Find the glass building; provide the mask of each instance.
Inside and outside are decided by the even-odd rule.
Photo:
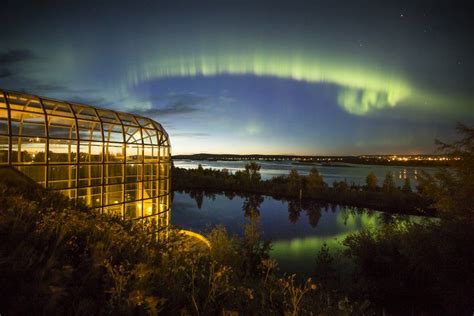
[[[72,199],[82,201],[101,212],[117,214],[125,219],[147,221],[155,225],[158,231],[164,231],[169,224],[170,202],[170,145],[168,135],[159,123],[145,117],[90,106],[0,90],[0,165],[8,165],[18,170],[46,188],[60,192]]]

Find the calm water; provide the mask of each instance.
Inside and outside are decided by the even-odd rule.
[[[307,175],[314,166],[320,171],[326,183],[330,185],[336,180],[341,181],[346,179],[349,183],[364,184],[366,177],[371,171],[375,173],[378,179],[379,185],[382,185],[386,173],[390,171],[394,174],[397,185],[401,186],[406,177],[410,178],[412,186],[416,186],[417,175],[423,170],[431,174],[437,169],[429,167],[409,167],[389,166],[349,164],[341,163],[336,166],[325,166],[317,164],[311,165],[305,165],[293,163],[290,161],[277,161],[273,162],[263,161],[257,161],[261,166],[262,179],[269,179],[275,176],[287,175],[292,168],[296,168],[300,174]],[[245,165],[250,161],[214,161],[174,160],[174,166],[184,168],[197,168],[200,163],[203,168],[226,169],[234,173],[239,170],[243,170]]]
[[[246,207],[258,210],[260,214],[260,225],[266,240],[271,240],[273,247],[271,256],[278,261],[281,271],[291,273],[297,273],[308,276],[312,271],[315,258],[321,246],[325,243],[334,251],[342,248],[341,241],[349,234],[365,228],[378,226],[384,221],[393,220],[392,216],[379,212],[364,211],[358,212],[350,208],[335,206],[310,205],[300,209],[298,203],[291,203],[279,201],[269,197],[254,197],[250,199],[236,196],[231,199],[223,195],[204,196],[200,194],[188,194],[175,192],[172,207],[171,223],[187,229],[199,232],[204,232],[217,225],[224,225],[229,233],[242,235],[244,223],[247,219],[246,214]]]

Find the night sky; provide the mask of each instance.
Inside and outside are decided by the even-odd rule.
[[[146,115],[162,123],[170,135],[174,154],[208,153],[314,154],[318,155],[343,154],[433,153],[435,148],[434,139],[453,140],[456,122],[474,125],[474,11],[462,2],[408,1],[310,1],[306,2],[248,1],[225,1],[205,2],[197,1],[139,1],[8,1],[0,7],[0,88],[20,91]]]

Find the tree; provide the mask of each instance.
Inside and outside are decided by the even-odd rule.
[[[382,188],[382,191],[387,193],[394,192],[396,188],[396,186],[394,180],[393,173],[391,172],[387,172],[387,173],[384,180]]]
[[[250,182],[253,183],[258,183],[261,179],[260,171],[261,167],[261,166],[254,162],[251,162],[245,166],[246,173],[249,175]]]
[[[306,186],[307,192],[311,195],[325,187],[326,185],[322,177],[317,168],[312,168],[309,174],[306,179]]]
[[[336,181],[336,179],[333,183],[333,188],[338,192],[344,192],[349,190],[349,186],[346,179],[343,180],[345,181]]]
[[[313,274],[315,278],[317,283],[322,286],[327,290],[327,288],[331,288],[334,284],[336,279],[336,271],[333,265],[334,259],[330,253],[329,248],[326,243],[324,243],[317,255],[316,260],[315,268]]]
[[[288,190],[290,193],[291,194],[299,194],[299,190],[301,189],[301,178],[297,170],[296,169],[292,169],[288,177]]]
[[[441,168],[434,176],[424,172],[420,175],[419,180],[421,192],[424,196],[430,198],[434,201],[433,206],[443,215],[459,217],[472,220],[474,219],[474,138],[474,129],[461,124],[457,125],[457,132],[461,135],[461,139],[451,144],[449,144],[436,140],[438,146],[438,150],[446,155],[450,158],[450,168]]]
[[[412,192],[411,185],[411,183],[409,177],[407,176],[404,180],[404,185],[403,183],[402,191],[408,193],[408,192]]]
[[[366,178],[366,182],[368,189],[372,191],[376,191],[377,187],[377,182],[378,180],[374,172],[370,172],[367,176]]]
[[[462,136],[460,140],[450,144],[437,141],[441,151],[450,157],[450,167],[441,169],[433,175],[422,173],[419,178],[421,195],[432,201],[440,216],[436,221],[428,218],[420,222],[406,222],[401,225],[396,221],[388,223],[375,230],[365,230],[351,235],[344,240],[345,253],[354,263],[356,267],[353,279],[359,281],[365,297],[376,304],[386,307],[411,306],[422,313],[425,308],[427,314],[472,314],[474,291],[472,284],[474,284],[473,255],[472,246],[474,240],[474,129],[459,124],[457,130]],[[394,177],[387,177],[384,183],[384,191],[390,189]],[[408,187],[409,181],[405,181],[404,187]]]

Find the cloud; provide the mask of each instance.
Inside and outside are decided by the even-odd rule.
[[[0,69],[0,78],[6,78],[12,76],[12,72],[8,69],[7,68],[4,68]]]
[[[34,55],[31,50],[23,49],[11,49],[3,53],[2,51],[0,54],[0,65],[7,65],[19,62],[26,61],[30,60],[34,58]]]
[[[207,137],[211,135],[207,133],[195,132],[184,132],[182,133],[169,133],[174,137],[187,137],[185,138],[192,137]]]
[[[18,75],[17,70],[12,70],[12,67],[16,69],[15,64],[17,64],[24,61],[28,61],[36,57],[34,55],[31,50],[15,49],[11,49],[6,51],[0,52],[0,79],[6,79]]]
[[[156,106],[155,105],[148,109],[139,109],[134,110],[134,112],[141,115],[152,116],[163,116],[174,115],[187,114],[197,112],[202,110],[202,104],[209,100],[209,98],[205,96],[202,96],[191,93],[181,93],[179,94],[170,94],[164,98],[165,104]],[[152,97],[151,101],[158,100],[163,100],[163,97]]]

